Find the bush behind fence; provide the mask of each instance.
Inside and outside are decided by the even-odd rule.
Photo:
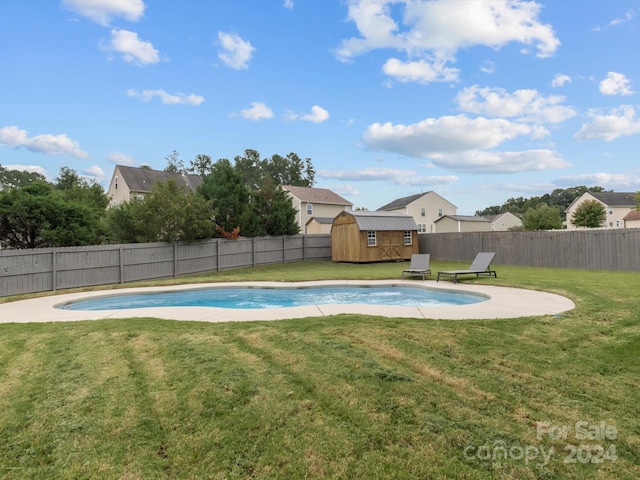
[[[558,268],[629,271],[640,271],[640,229],[595,229],[593,230],[560,230],[550,231],[447,233],[440,233],[420,235],[420,252],[430,253],[433,260],[471,262],[478,252],[496,252],[495,264]]]
[[[331,235],[295,235],[295,236],[244,238],[236,240],[216,239],[204,242],[190,243],[161,243],[106,245],[82,247],[49,248],[26,250],[0,250],[0,296],[4,296],[72,288],[166,278],[245,267],[279,263],[331,258]]]

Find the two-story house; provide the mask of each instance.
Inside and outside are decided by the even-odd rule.
[[[165,182],[173,178],[180,185],[184,185],[189,190],[194,192],[202,182],[202,178],[198,175],[190,174],[185,175],[181,174],[155,170],[148,168],[130,167],[128,166],[116,165],[107,193],[110,200],[109,206],[111,207],[123,202],[135,199],[143,199],[146,195],[150,193],[156,182]]]
[[[412,195],[405,197],[399,198],[377,209],[379,211],[397,212],[406,214],[413,217],[418,227],[418,233],[431,233],[435,232],[435,222],[445,215],[456,215],[457,211],[457,207],[435,192],[429,190],[429,192]]]
[[[297,212],[297,222],[300,228],[300,232],[306,234],[327,234],[331,233],[331,229],[334,218],[343,211],[351,211],[353,206],[352,203],[328,189],[285,185],[281,185],[282,189],[286,191],[292,199],[292,203]]]
[[[637,209],[638,201],[635,192],[586,192],[574,200],[566,210],[566,225],[568,230],[580,228],[572,224],[572,217],[577,208],[584,202],[588,200],[596,200],[605,206],[606,218],[601,228],[625,228],[625,216],[630,212]]]

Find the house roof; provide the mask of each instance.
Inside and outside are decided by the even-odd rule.
[[[595,198],[599,200],[603,203],[608,206],[636,206],[638,203],[635,192],[587,192]]]
[[[492,215],[488,215],[482,216],[492,222],[496,221],[502,217],[507,216],[512,216],[517,219],[519,219],[518,217],[510,212],[499,213],[501,214]]]
[[[348,212],[342,212],[341,215],[346,214],[353,215],[360,230],[391,231],[402,230],[404,231],[417,230],[417,226],[412,216],[394,212],[366,211],[352,211]]]
[[[173,178],[179,185],[185,185],[189,190],[194,191],[202,183],[202,179],[199,175],[191,174],[182,174],[163,171],[159,171],[146,168],[131,167],[119,165],[117,168],[121,176],[131,191],[140,192],[150,192],[156,182],[165,182]]]
[[[448,201],[436,193],[432,191],[428,191],[396,199],[377,209],[377,211],[384,211],[393,210],[406,207],[407,206],[424,196],[430,194],[436,195],[449,203]],[[452,205],[455,207],[455,205],[451,204]]]
[[[308,224],[313,221],[315,221],[321,224],[332,224],[335,218],[331,217],[311,217],[306,223]]]
[[[436,220],[434,223],[440,221],[445,218],[449,218],[458,221],[486,223],[490,223],[492,221],[487,217],[470,216],[460,215],[444,215]]]
[[[640,220],[640,211],[635,210],[628,213],[627,214],[623,219],[625,221],[635,221]]]
[[[283,189],[289,192],[300,201],[305,202],[323,204],[331,204],[352,206],[352,203],[328,189],[320,188],[302,187],[298,186],[282,185]]]

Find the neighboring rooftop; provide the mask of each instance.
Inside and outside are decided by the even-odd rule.
[[[328,189],[286,185],[282,185],[283,189],[290,192],[295,197],[301,201],[305,202],[314,203],[345,205],[352,206],[352,203]]]
[[[179,185],[184,185],[190,190],[194,192],[202,182],[202,178],[198,175],[194,174],[183,174],[154,170],[147,168],[130,167],[119,165],[118,168],[123,179],[131,191],[147,193],[151,191],[155,183],[160,182],[165,182],[173,178]]]
[[[445,215],[436,220],[436,223],[444,218],[449,218],[453,219],[457,221],[478,222],[491,222],[492,220],[488,217],[469,216],[463,215]],[[497,215],[500,216],[502,215]]]

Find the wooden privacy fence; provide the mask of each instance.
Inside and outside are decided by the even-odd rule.
[[[548,231],[448,233],[440,233],[420,235],[420,253],[430,253],[433,260],[444,260],[471,262],[478,252],[496,252],[494,263],[498,264],[558,268],[567,268],[601,270],[640,271],[640,229],[597,229],[592,230],[562,230]]]
[[[106,245],[82,247],[48,248],[25,250],[0,250],[0,296],[13,295],[70,288],[121,283],[181,276],[200,273],[269,264],[331,258],[331,235],[296,235],[292,236],[250,238],[233,240],[219,239],[195,243],[161,243]]]

